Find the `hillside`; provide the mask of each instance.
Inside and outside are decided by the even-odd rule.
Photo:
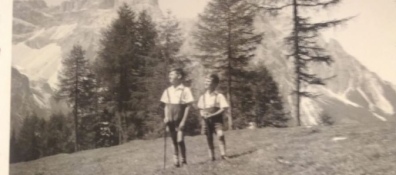
[[[394,132],[394,123],[383,123],[379,125],[342,125],[326,127],[299,127],[282,129],[268,128],[253,130],[226,131],[226,138],[230,159],[226,161],[217,160],[213,163],[208,160],[205,140],[204,136],[186,137],[188,166],[184,168],[173,168],[171,164],[171,148],[169,138],[167,150],[168,157],[166,170],[162,171],[163,161],[163,139],[147,140],[137,140],[118,146],[78,152],[71,154],[61,154],[40,159],[33,161],[14,164],[10,165],[10,175],[46,175],[50,174],[65,175],[91,175],[104,174],[108,175],[155,174],[188,174],[195,175],[202,174],[255,175],[270,174],[323,175],[340,174],[347,175],[366,174],[391,175],[396,174],[394,163],[396,159],[396,136]]]

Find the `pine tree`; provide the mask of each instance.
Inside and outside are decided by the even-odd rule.
[[[109,106],[115,107],[116,111],[118,132],[119,134],[119,140],[122,144],[127,138],[125,130],[126,126],[126,116],[128,111],[130,111],[131,104],[131,93],[136,91],[139,86],[137,77],[141,74],[141,70],[142,60],[137,55],[139,47],[136,32],[137,26],[136,15],[125,2],[118,11],[118,18],[112,22],[112,23],[103,33],[103,37],[100,43],[101,47],[96,62],[98,77],[99,75],[103,91],[105,103]]]
[[[81,116],[78,122],[79,122],[79,126],[78,130],[80,134],[79,137],[79,145],[81,150],[90,149],[88,148],[93,148],[93,138],[94,132],[92,129],[95,124],[96,120],[97,122],[99,100],[98,87],[98,80],[93,70],[94,70],[90,64],[87,69],[87,74],[84,82],[83,87],[85,94],[85,101],[84,108],[80,114]]]
[[[40,148],[42,144],[43,140],[40,136],[44,133],[43,130],[45,128],[41,128],[43,120],[41,120],[35,115],[31,116],[29,116],[25,117],[18,137],[19,139],[20,152],[19,153],[20,157],[20,161],[28,161],[37,159],[41,157],[42,155],[42,151],[44,151]]]
[[[19,161],[20,160],[19,153],[20,151],[18,141],[14,130],[11,131],[10,146],[10,163],[15,163]]]
[[[325,21],[313,22],[312,17],[308,16],[306,12],[311,10],[326,9],[332,6],[339,4],[342,0],[291,0],[290,3],[280,6],[267,6],[255,5],[257,8],[272,12],[277,12],[286,8],[291,7],[292,9],[292,24],[293,28],[291,34],[286,38],[286,42],[291,48],[290,54],[286,56],[294,59],[295,72],[295,82],[296,86],[295,90],[296,98],[296,113],[297,125],[301,126],[300,111],[300,105],[301,97],[313,98],[319,95],[305,90],[309,85],[325,85],[325,80],[330,78],[323,78],[319,77],[308,68],[314,65],[316,63],[325,63],[329,66],[333,61],[330,55],[326,52],[325,48],[321,47],[318,41],[320,33],[322,30],[337,26],[347,21],[352,18],[345,18]]]
[[[341,0],[331,0],[327,1],[313,0],[293,0],[292,6],[293,10],[293,30],[289,37],[286,39],[288,44],[292,45],[292,50],[289,56],[294,58],[295,63],[296,85],[296,99],[297,97],[296,112],[297,119],[299,127],[301,125],[300,114],[300,105],[301,97],[308,97],[312,98],[316,95],[303,90],[303,86],[314,85],[325,85],[323,78],[320,78],[316,75],[309,72],[308,67],[310,63],[327,63],[328,65],[333,61],[330,55],[327,54],[325,49],[320,46],[317,41],[320,31],[324,29],[338,25],[348,20],[347,18],[342,19],[318,22],[311,22],[309,17],[304,17],[299,11],[308,8],[310,9],[315,8],[326,8],[332,5],[338,4]]]
[[[163,128],[159,127],[163,122],[163,109],[158,99],[161,95],[163,91],[168,85],[168,72],[170,68],[175,66],[182,67],[182,62],[179,56],[179,50],[183,41],[180,30],[179,23],[175,17],[174,18],[169,10],[166,15],[159,22],[157,26],[157,35],[155,45],[154,56],[150,65],[149,72],[148,76],[150,80],[147,84],[147,88],[149,92],[146,99],[149,105],[145,107],[147,107],[147,117],[144,122],[145,129],[144,130],[146,137],[151,138],[161,136],[163,132]]]
[[[250,58],[254,57],[254,51],[256,47],[261,41],[263,35],[254,33],[253,20],[255,14],[254,8],[244,0],[211,0],[207,6],[203,14],[199,16],[198,30],[195,34],[197,41],[196,45],[203,54],[200,56],[206,68],[210,68],[215,72],[219,72],[225,76],[227,97],[230,104],[229,127],[232,130],[232,121],[235,104],[233,104],[239,100],[233,98],[237,98],[235,90],[235,86],[243,85],[242,81],[245,70]]]
[[[254,115],[253,115],[255,119],[251,120],[256,122],[259,127],[273,126],[276,127],[286,127],[288,119],[283,109],[283,104],[282,99],[279,92],[277,83],[273,79],[271,75],[267,69],[263,66],[256,67],[254,72],[252,72],[251,79],[248,81],[253,82],[251,86],[254,96],[255,101],[253,105],[254,107]]]
[[[78,130],[79,126],[79,121],[82,116],[88,111],[86,110],[91,108],[93,95],[93,88],[94,88],[88,65],[85,56],[85,52],[80,45],[74,45],[70,53],[67,57],[62,60],[63,68],[59,75],[59,89],[57,93],[57,97],[66,98],[69,103],[73,108],[74,122],[75,127],[74,131],[75,137],[75,151],[79,150],[79,138],[80,134]]]
[[[60,153],[71,153],[73,150],[73,140],[72,136],[73,130],[71,125],[68,124],[70,123],[67,119],[63,114],[52,114],[47,124],[47,128],[46,145],[45,156],[54,155]]]
[[[181,66],[180,59],[178,56],[179,50],[183,43],[183,38],[181,32],[180,26],[179,25],[179,21],[172,15],[171,11],[167,11],[167,13],[164,17],[160,23],[159,28],[159,43],[161,59],[165,62],[166,73],[169,68],[170,67],[178,65]]]
[[[141,73],[139,77],[140,88],[138,92],[134,93],[134,101],[139,102],[135,104],[135,112],[131,122],[135,131],[134,137],[139,138],[143,137],[147,130],[146,122],[148,118],[152,117],[151,106],[158,104],[159,89],[158,85],[161,81],[156,73],[158,69],[161,62],[158,55],[158,48],[157,44],[158,32],[156,29],[156,25],[153,21],[150,15],[145,10],[139,13],[137,21],[138,25],[136,33],[138,37],[138,44],[139,42],[138,52],[139,56],[143,63],[141,66]]]

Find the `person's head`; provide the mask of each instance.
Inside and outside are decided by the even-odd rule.
[[[108,114],[108,110],[106,108],[105,110],[104,108],[103,113],[107,115]]]
[[[180,68],[174,68],[170,70],[169,75],[169,82],[173,85],[179,84],[183,82],[182,81],[185,75],[184,71]]]
[[[211,74],[207,76],[205,80],[205,89],[208,90],[214,90],[218,85],[220,80],[218,75],[214,74]]]
[[[109,113],[107,109],[104,109],[103,112],[103,114],[101,118],[103,119],[101,120],[109,120],[110,118]]]

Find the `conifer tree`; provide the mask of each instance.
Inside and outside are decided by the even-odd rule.
[[[43,142],[43,138],[42,140],[41,137],[45,132],[44,133],[44,128],[42,128],[42,123],[45,121],[40,119],[35,115],[31,115],[33,116],[29,116],[25,117],[18,137],[19,138],[20,152],[19,151],[20,157],[20,161],[27,161],[34,160],[40,158],[43,154],[41,146]]]
[[[103,90],[105,103],[110,106],[115,108],[115,113],[117,117],[117,124],[120,144],[127,140],[127,136],[125,130],[127,126],[126,119],[127,114],[131,109],[131,96],[132,92],[136,92],[139,85],[138,77],[141,73],[140,68],[142,61],[137,54],[139,51],[138,41],[136,33],[137,25],[135,14],[125,2],[118,10],[118,18],[114,20],[110,26],[102,33],[103,37],[100,42],[100,48],[96,62],[97,69],[97,73],[100,78],[101,85]]]
[[[59,74],[58,78],[60,83],[58,93],[57,91],[57,96],[61,98],[65,98],[72,107],[73,109],[74,126],[75,142],[75,151],[79,150],[79,138],[80,134],[78,130],[79,126],[79,121],[81,117],[87,113],[87,109],[91,109],[92,102],[93,96],[93,84],[89,69],[88,62],[85,56],[85,52],[80,45],[74,45],[68,56],[62,60],[63,69]]]
[[[296,114],[299,127],[301,125],[300,112],[300,105],[301,97],[315,97],[316,95],[303,90],[303,86],[314,85],[325,85],[324,79],[309,71],[308,66],[312,63],[326,63],[329,65],[333,60],[330,55],[327,54],[325,49],[320,46],[317,41],[320,31],[327,28],[336,26],[348,20],[348,18],[317,22],[311,22],[311,17],[304,17],[300,11],[307,8],[311,9],[314,8],[323,8],[325,9],[330,6],[338,4],[341,0],[293,0],[292,4],[293,12],[293,30],[288,38],[286,38],[287,43],[292,46],[292,50],[289,56],[294,58],[296,82]]]
[[[11,131],[10,144],[10,163],[14,163],[18,162],[20,158],[19,155],[20,150],[19,147],[18,141],[14,130]]]
[[[47,132],[45,133],[48,133],[45,138],[46,139],[45,154],[46,156],[53,155],[60,153],[69,153],[73,152],[73,139],[71,136],[73,132],[72,126],[68,123],[70,123],[66,117],[62,114],[52,114],[50,117],[49,121],[47,123]]]
[[[159,43],[161,59],[164,61],[166,69],[169,69],[169,67],[177,65],[180,59],[178,57],[179,50],[183,43],[183,38],[181,32],[179,21],[173,16],[171,11],[167,11],[166,15],[164,17],[160,23],[159,26]]]
[[[163,110],[158,100],[161,95],[163,91],[168,85],[168,71],[170,67],[179,66],[181,67],[179,56],[178,57],[179,50],[183,41],[180,30],[179,23],[175,17],[174,18],[169,10],[166,14],[159,22],[156,26],[157,36],[155,39],[155,48],[153,51],[155,55],[153,55],[152,62],[148,65],[150,65],[148,76],[150,79],[147,84],[147,86],[149,93],[146,98],[149,105],[147,107],[147,117],[144,122],[145,129],[144,130],[146,137],[157,137],[161,135],[164,129],[157,127],[163,123]]]
[[[284,111],[282,99],[280,95],[277,83],[273,80],[272,76],[268,70],[263,66],[257,66],[250,76],[251,88],[253,92],[254,96],[254,104],[250,105],[254,107],[254,111],[253,115],[255,119],[250,121],[255,121],[259,127],[273,126],[274,127],[286,127],[287,125],[288,118]]]
[[[206,68],[212,69],[214,72],[218,72],[224,75],[225,79],[225,84],[227,97],[230,104],[229,127],[232,130],[232,120],[233,116],[236,99],[237,97],[235,89],[236,86],[243,86],[244,75],[246,71],[246,67],[249,61],[254,55],[254,51],[256,47],[261,41],[263,35],[254,33],[253,19],[255,14],[254,8],[244,0],[211,0],[208,4],[203,14],[199,16],[199,22],[195,36],[197,40],[196,46],[202,53],[200,57]],[[239,90],[243,90],[243,88],[238,88]]]
[[[157,70],[159,64],[160,66],[160,61],[157,52],[157,33],[156,26],[150,15],[145,11],[141,11],[138,15],[136,22],[137,25],[135,34],[137,39],[137,59],[139,60],[138,75],[136,78],[135,83],[137,83],[137,87],[135,91],[133,91],[131,95],[131,99],[132,111],[128,118],[129,134],[130,139],[143,137],[146,129],[145,122],[149,116],[150,110],[150,106],[159,103],[157,98],[158,92],[158,83],[160,83],[160,79],[157,78],[155,73]]]
[[[290,34],[286,39],[286,43],[291,47],[290,53],[287,57],[293,58],[294,62],[295,70],[294,69],[295,78],[296,110],[297,125],[301,126],[300,111],[300,102],[302,97],[313,98],[319,95],[305,90],[307,86],[314,85],[325,85],[325,80],[329,78],[319,77],[309,69],[311,66],[315,66],[315,63],[325,63],[329,66],[333,61],[333,60],[323,47],[318,42],[319,37],[322,30],[337,26],[349,20],[351,18],[346,18],[323,21],[313,21],[312,16],[308,16],[306,11],[325,9],[338,4],[342,1],[340,0],[290,0],[285,4],[280,6],[274,5],[268,5],[264,6],[255,4],[255,6],[266,11],[274,11],[276,12],[289,7],[292,8],[292,30]]]

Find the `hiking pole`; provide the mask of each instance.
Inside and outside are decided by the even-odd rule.
[[[167,136],[167,132],[166,129],[167,125],[165,122],[164,129],[164,165],[163,169],[165,170],[166,166],[166,152],[167,138],[166,140]]]

